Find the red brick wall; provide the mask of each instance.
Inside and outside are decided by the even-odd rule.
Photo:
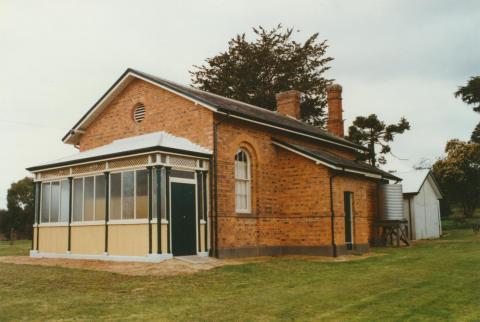
[[[355,157],[349,152],[336,150],[317,142],[292,135],[286,136],[277,131],[235,120],[227,120],[219,127],[218,168],[219,248],[226,248],[276,246],[329,246],[331,242],[330,213],[329,169],[310,160],[273,145],[271,141],[272,137],[293,143],[298,143],[311,147],[321,148],[351,158]],[[337,177],[334,184],[335,213],[337,217],[335,221],[336,241],[339,246],[345,243],[344,224],[343,191],[350,191],[354,192],[354,218],[355,222],[354,233],[355,243],[367,244],[371,228],[371,222],[375,213],[376,197],[376,184],[364,178],[349,175]],[[234,155],[240,147],[249,151],[252,161],[252,214],[236,214],[235,206]]]
[[[312,161],[273,145],[271,141],[272,137],[292,143],[324,149],[351,159],[356,158],[353,153],[324,144],[316,140],[294,135],[286,135],[272,129],[237,120],[214,117],[212,112],[183,98],[143,81],[135,80],[121,92],[87,129],[80,139],[80,147],[82,151],[107,144],[117,139],[158,131],[166,131],[174,135],[185,137],[193,142],[213,150],[213,122],[223,120],[219,127],[218,156],[218,206],[219,210],[218,233],[220,248],[260,247],[265,246],[329,246],[331,241],[330,228],[329,170],[325,166],[317,165]],[[355,243],[367,244],[371,231],[371,224],[375,212],[376,196],[376,186],[374,182],[356,176],[340,177],[335,178],[335,212],[337,216],[335,223],[337,244],[344,244],[343,191],[350,191],[354,192]],[[240,147],[248,150],[252,159],[252,214],[236,214],[235,206],[234,156]],[[144,104],[146,109],[145,120],[139,124],[134,123],[132,116],[133,108],[139,103]]]
[[[81,136],[80,143],[80,150],[83,151],[110,143],[114,140],[159,131],[165,131],[175,135],[184,137],[204,147],[212,149],[213,135],[213,116],[211,111],[177,95],[146,82],[136,79],[131,82],[109,105],[86,130],[86,133]],[[133,119],[133,109],[140,103],[145,105],[145,118],[143,122],[136,124]]]

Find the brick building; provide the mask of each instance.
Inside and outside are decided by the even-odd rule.
[[[300,93],[293,90],[277,94],[277,111],[273,112],[255,106],[184,86],[134,70],[128,69],[63,138],[63,143],[75,145],[80,150],[77,154],[29,168],[35,177],[35,224],[31,256],[157,261],[174,256],[198,254],[222,257],[291,254],[333,255],[367,249],[377,211],[377,192],[379,183],[389,180],[399,180],[394,176],[356,160],[365,149],[343,138],[342,89],[338,84],[328,88],[328,132],[300,122]]]

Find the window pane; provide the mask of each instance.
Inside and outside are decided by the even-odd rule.
[[[134,171],[123,172],[122,194],[123,198],[122,209],[122,219],[133,219],[134,217]]]
[[[121,173],[114,173],[116,174],[111,174],[110,179],[111,180],[110,185],[110,211],[109,215],[110,219],[121,219]]]
[[[95,177],[95,220],[105,220],[105,191],[106,187],[105,186],[106,182],[105,177],[104,175],[100,175]]]
[[[141,218],[143,219],[148,217],[148,174],[147,170],[137,170],[136,173],[136,218]]]
[[[50,183],[42,183],[42,189],[41,196],[42,194],[41,214],[41,223],[45,223],[49,222],[50,200]]]
[[[73,221],[82,221],[83,217],[83,178],[76,178],[78,179],[74,179],[73,184],[73,216]]]
[[[83,179],[85,180],[84,188],[84,221],[92,221],[94,218],[94,212],[93,214],[94,208],[94,177],[87,177]]]
[[[69,184],[68,180],[62,180],[61,182],[60,191],[61,189],[60,196],[60,216],[59,221],[62,222],[68,222],[69,210]]]
[[[52,182],[51,185],[51,201],[50,208],[51,206],[50,213],[50,222],[58,222],[59,216],[59,209],[60,203],[59,205],[60,199],[60,182]]]

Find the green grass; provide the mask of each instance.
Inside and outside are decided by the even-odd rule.
[[[386,248],[374,250],[387,255],[349,262],[318,262],[295,259],[273,259],[265,262],[223,267],[187,276],[167,277],[137,277],[101,272],[61,268],[6,264],[0,264],[0,320],[124,320],[219,321],[223,320],[246,321],[258,320],[265,321],[284,320],[321,321],[480,321],[480,236],[474,236],[471,230],[448,231],[447,237],[438,241],[421,242],[415,247],[396,249]]]
[[[14,241],[12,246],[9,241],[0,241],[0,256],[10,256],[27,255],[29,254],[29,250],[31,246],[31,240],[21,240],[17,241]]]

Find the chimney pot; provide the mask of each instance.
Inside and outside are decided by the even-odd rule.
[[[342,103],[342,89],[341,85],[337,84],[333,84],[326,87],[327,92],[328,112],[327,130],[331,133],[339,137],[344,137],[344,125]]]
[[[300,109],[300,99],[301,93],[296,90],[290,90],[282,92],[276,94],[277,107],[277,111],[282,114],[290,116],[296,119],[300,120],[301,116]]]

